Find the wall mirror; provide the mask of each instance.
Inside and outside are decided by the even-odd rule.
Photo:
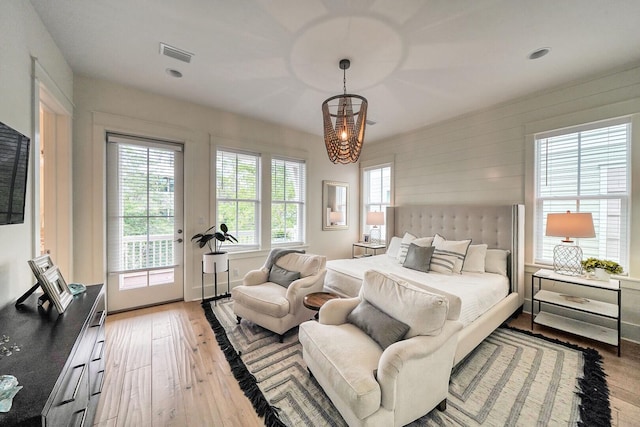
[[[339,230],[348,228],[348,193],[349,185],[343,182],[329,181],[323,181],[323,210],[322,214],[323,222],[323,230]]]

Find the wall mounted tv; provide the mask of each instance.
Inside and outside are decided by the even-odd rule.
[[[11,224],[18,224],[24,222],[28,167],[30,143],[30,139],[22,134],[0,122],[0,225]]]

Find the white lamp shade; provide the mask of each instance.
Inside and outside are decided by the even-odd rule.
[[[565,213],[550,213],[547,215],[546,236],[566,237],[565,241],[571,241],[570,237],[581,238],[591,238],[595,237],[595,232],[591,213],[572,213],[568,211]]]
[[[339,223],[344,222],[344,212],[338,211],[331,211],[330,214],[330,219],[332,223]]]
[[[367,212],[366,223],[368,225],[373,225],[375,226],[384,224],[384,213],[382,212]]]

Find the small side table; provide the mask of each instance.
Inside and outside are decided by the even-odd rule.
[[[306,295],[303,299],[303,304],[305,307],[315,311],[319,311],[322,306],[328,301],[332,299],[340,298],[340,296],[334,293],[330,292],[314,292]],[[315,318],[318,319],[318,314],[316,314]]]
[[[376,255],[378,250],[382,250],[386,248],[386,244],[377,244],[361,242],[357,242],[352,244],[352,258],[357,258],[371,256],[372,254],[369,253],[369,249],[373,251],[373,255]],[[357,247],[364,248],[364,253],[361,255],[355,256],[355,248]]]

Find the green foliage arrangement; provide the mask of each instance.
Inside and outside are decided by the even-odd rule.
[[[623,268],[616,262],[608,260],[602,260],[592,257],[585,260],[582,260],[581,263],[584,270],[588,272],[593,272],[596,268],[600,268],[604,269],[607,273],[612,274],[620,274],[623,272]]]
[[[228,228],[225,223],[221,223],[218,231],[214,231],[217,226],[212,226],[203,233],[199,233],[193,236],[190,240],[197,242],[200,248],[204,247],[206,245],[208,246],[210,251],[215,254],[221,253],[220,249],[222,244],[226,241],[233,243],[237,243],[238,241],[234,236],[228,233]],[[212,249],[211,242],[214,241],[214,246]]]

